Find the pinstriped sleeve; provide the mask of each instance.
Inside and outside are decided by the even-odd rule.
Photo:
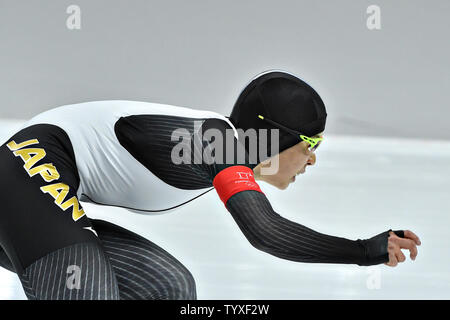
[[[315,263],[333,263],[366,265],[365,260],[365,249],[363,243],[359,240],[354,241],[342,238],[322,234],[297,223],[284,218],[274,211],[265,195],[256,191],[243,191],[232,196],[228,201],[226,207],[233,217],[240,229],[251,244],[256,248],[265,252],[283,259],[300,262]]]

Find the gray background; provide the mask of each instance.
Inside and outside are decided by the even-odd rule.
[[[114,1],[110,0],[34,1],[0,0],[0,118],[28,119],[42,111],[66,104],[90,100],[125,99],[158,102],[209,110],[228,114],[242,87],[256,74],[266,69],[279,68],[295,73],[308,82],[321,94],[328,108],[327,133],[450,139],[448,127],[450,82],[449,75],[449,18],[450,0],[364,1],[359,0],[323,1],[208,1],[204,0],[176,1]],[[367,7],[372,4],[380,5],[382,30],[369,31],[366,26]],[[72,3],[81,7],[81,30],[70,31],[66,26],[67,8]]]

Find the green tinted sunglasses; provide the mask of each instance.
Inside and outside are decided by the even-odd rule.
[[[270,119],[263,117],[262,115],[258,115],[258,119],[259,118],[265,121],[266,121],[272,125],[297,137],[300,141],[305,141],[310,145],[309,148],[310,151],[313,152],[318,148],[321,143],[323,139],[322,137],[317,138],[313,138],[306,136],[299,132],[295,130],[286,127]]]

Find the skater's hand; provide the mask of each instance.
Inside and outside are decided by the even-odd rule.
[[[414,261],[418,253],[416,246],[420,246],[421,244],[419,237],[409,230],[405,230],[402,237],[401,231],[389,232],[388,245],[389,262],[385,263],[385,265],[393,267],[397,266],[398,263],[405,262],[406,258],[401,249],[406,249],[410,251],[410,258]]]

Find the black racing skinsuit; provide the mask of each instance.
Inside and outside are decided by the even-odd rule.
[[[75,222],[68,213],[55,206],[55,199],[39,190],[45,183],[39,174],[31,176],[24,169],[24,164],[6,144],[12,141],[18,143],[32,139],[39,139],[38,147],[46,150],[46,162],[51,161],[58,169],[61,176],[58,180],[71,187],[66,199],[76,196],[75,191],[80,183],[71,141],[63,129],[53,125],[39,124],[22,129],[0,147],[0,181],[2,210],[0,217],[0,265],[18,274],[28,299],[196,299],[195,281],[185,266],[162,248],[138,235],[108,222],[90,219],[85,215]],[[364,265],[378,264],[388,261],[387,246],[388,231],[368,240],[351,240],[322,234],[284,218],[274,211],[265,195],[256,191],[242,191],[232,196],[226,203],[226,207],[251,245],[258,249],[278,257],[294,261],[316,263],[340,263]],[[213,162],[210,158],[208,163],[175,165],[171,160],[171,151],[176,142],[171,140],[171,133],[178,128],[187,128],[193,139],[199,138],[194,130],[194,121],[203,121],[202,133],[211,128],[219,130],[226,136],[225,130],[230,128],[226,122],[218,119],[196,119],[159,115],[134,115],[118,119],[114,128],[117,137],[124,148],[148,169],[166,183],[180,189],[197,189],[212,187],[212,182],[219,171],[234,165],[244,165],[251,168],[255,167],[247,159],[241,163],[236,159],[225,164]],[[209,141],[203,141],[200,149],[192,148],[192,155],[211,147]],[[243,147],[235,138],[232,145],[235,150]],[[96,231],[96,237],[89,227]]]

